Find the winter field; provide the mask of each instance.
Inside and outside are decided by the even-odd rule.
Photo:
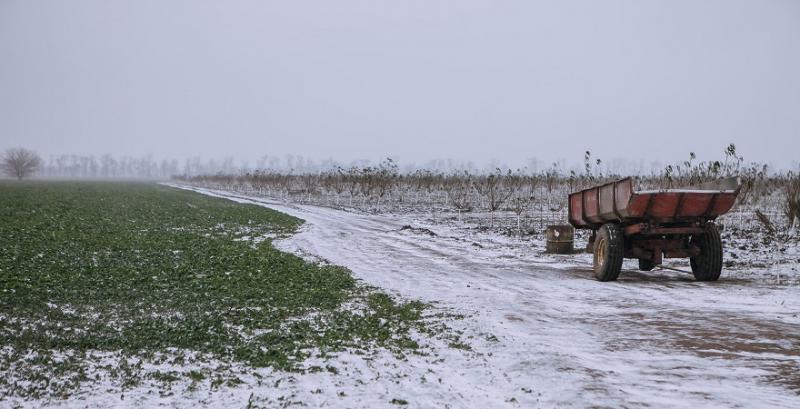
[[[0,409],[244,409],[307,408],[382,409],[672,408],[800,409],[800,1],[706,1],[270,1],[0,0]]]
[[[169,184],[57,183],[3,184],[2,316],[1,407],[137,407],[142,406],[203,407],[796,407],[800,402],[800,246],[788,223],[782,221],[781,191],[767,189],[722,218],[726,266],[719,282],[699,283],[688,274],[666,270],[643,273],[630,261],[617,282],[603,283],[593,280],[590,254],[546,255],[542,228],[566,221],[562,198],[572,187],[564,179],[534,187],[522,212],[514,206],[514,191],[493,211],[490,201],[470,185],[463,209],[452,189],[399,189],[351,195],[321,186],[306,191],[298,175],[285,185],[253,184],[245,179],[214,176]],[[757,208],[771,220],[772,228],[752,215]],[[686,270],[689,263],[668,260],[671,267]],[[585,246],[586,235],[579,235],[575,248]]]
[[[544,227],[566,222],[566,194],[590,182],[561,177],[515,180],[513,173],[497,172],[494,194],[487,175],[448,177],[428,183],[407,175],[395,178],[381,194],[380,170],[374,178],[325,180],[325,175],[215,175],[180,181],[185,188],[246,203],[260,204],[307,220],[301,233],[276,243],[281,249],[345,266],[370,284],[466,317],[451,324],[462,336],[470,352],[447,363],[447,371],[455,371],[460,387],[448,386],[447,398],[426,400],[412,404],[463,407],[479,401],[483,406],[534,407],[572,406],[643,407],[794,407],[800,404],[800,353],[800,244],[786,213],[789,180],[743,173],[739,201],[732,211],[716,221],[723,229],[725,267],[720,282],[698,283],[690,274],[664,269],[640,273],[635,260],[626,262],[618,283],[601,283],[593,280],[591,255],[581,252],[588,235],[579,231],[573,255],[551,255],[544,252]],[[648,188],[690,185],[690,178],[668,181],[660,177],[644,177],[638,182]],[[666,267],[689,271],[688,260],[666,259]],[[504,197],[493,207],[492,194]]]
[[[398,359],[421,350],[415,339],[421,333],[433,335],[441,332],[434,320],[421,321],[426,306],[416,301],[402,302],[355,280],[345,268],[309,262],[274,248],[271,241],[294,233],[302,220],[258,206],[245,205],[153,184],[74,182],[0,183],[0,275],[0,338],[0,407],[39,407],[46,405],[69,407],[147,406],[159,403],[182,406],[208,405],[216,407],[274,406],[299,401],[277,386],[302,374],[338,374],[337,363],[326,358],[343,351],[368,363],[374,353]],[[318,385],[335,396],[347,390]],[[445,334],[442,342],[458,342],[457,335]],[[251,389],[260,388],[271,393],[251,396]]]

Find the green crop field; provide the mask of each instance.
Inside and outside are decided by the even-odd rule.
[[[422,328],[420,314],[424,306],[417,302],[397,303],[389,296],[358,284],[345,268],[314,264],[275,249],[270,238],[291,235],[303,221],[271,210],[153,184],[86,182],[0,182],[0,401],[3,396],[32,397],[69,397],[88,384],[100,382],[124,389],[148,382],[158,385],[161,393],[167,393],[175,382],[198,384],[211,380],[211,387],[240,383],[241,368],[269,367],[290,371],[322,369],[302,366],[309,354],[325,354],[345,348],[364,350],[384,347],[398,354],[417,349],[409,331]]]

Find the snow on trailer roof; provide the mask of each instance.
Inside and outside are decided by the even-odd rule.
[[[682,188],[653,189],[647,190],[637,190],[633,193],[640,194],[665,193],[736,193],[740,185],[740,177],[730,177],[705,183],[695,186],[690,186]]]
[[[735,193],[737,190],[726,190],[704,189],[664,189],[648,190],[636,191],[633,193],[640,194],[663,193]]]

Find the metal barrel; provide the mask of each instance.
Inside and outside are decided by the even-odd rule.
[[[547,227],[545,231],[546,243],[546,250],[548,253],[563,254],[569,254],[573,252],[574,236],[574,228],[570,225],[552,225]]]

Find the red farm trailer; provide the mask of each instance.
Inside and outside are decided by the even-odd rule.
[[[693,275],[699,281],[714,281],[719,278],[722,267],[722,244],[719,231],[713,220],[731,209],[739,192],[740,183],[738,178],[723,179],[698,186],[679,189],[647,190],[635,190],[636,179],[631,177],[569,194],[569,221],[576,229],[591,229],[592,233],[586,250],[594,254],[594,276],[601,281],[616,281],[621,269],[623,258],[638,258],[640,270],[649,271],[662,263],[662,258],[689,258]]]

